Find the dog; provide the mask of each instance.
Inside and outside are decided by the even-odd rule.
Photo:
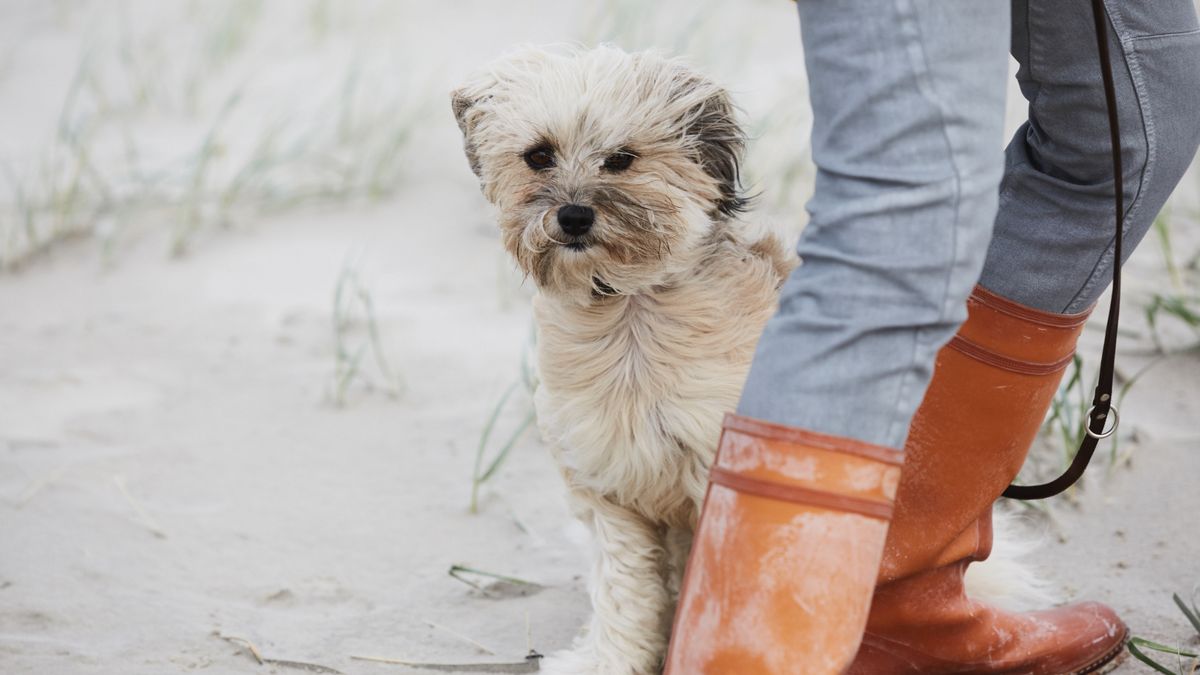
[[[547,673],[651,674],[661,669],[677,592],[719,438],[722,415],[735,407],[761,330],[775,309],[779,287],[796,262],[779,235],[739,220],[747,204],[739,179],[745,139],[728,92],[679,61],[648,52],[630,54],[610,46],[590,50],[529,48],[504,56],[452,94],[452,109],[463,134],[465,153],[487,199],[496,207],[503,246],[538,289],[534,301],[539,382],[535,397],[538,425],[565,479],[573,513],[589,527],[595,540],[595,558],[589,584],[594,614],[574,650],[551,655],[541,665]]]
[[[538,424],[565,480],[573,513],[590,528],[595,546],[589,585],[593,611],[588,627],[572,649],[546,657],[541,670],[554,674],[650,675],[661,671],[682,573],[703,500],[724,413],[735,408],[762,328],[776,308],[779,288],[798,261],[780,235],[740,218],[748,205],[739,178],[746,139],[727,91],[678,60],[604,46],[592,50],[526,48],[500,58],[451,94],[452,108],[463,137],[465,154],[487,200],[496,208],[503,246],[538,290],[533,302],[537,331],[539,385],[534,396]]]

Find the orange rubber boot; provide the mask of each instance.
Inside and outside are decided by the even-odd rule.
[[[834,675],[842,672],[855,656],[866,620],[900,473],[901,453],[896,450],[728,414],[683,584],[666,665],[667,675]]]
[[[910,428],[904,468],[874,600],[860,651],[848,673],[859,675],[1002,673],[1033,675],[1078,675],[1103,672],[1121,655],[1128,630],[1112,610],[1098,603],[1085,603],[1042,612],[1008,613],[967,598],[962,579],[968,563],[985,559],[991,551],[991,506],[1020,470],[1072,355],[1087,314],[1059,315],[1037,311],[978,288],[969,300],[969,317],[953,340],[939,353],[932,382]]]

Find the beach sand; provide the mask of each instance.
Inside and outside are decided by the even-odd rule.
[[[356,655],[425,661],[520,660],[530,647],[544,653],[567,647],[587,615],[585,535],[567,513],[557,472],[535,432],[524,433],[499,471],[480,491],[478,514],[468,512],[477,444],[492,408],[521,374],[521,356],[530,339],[530,290],[506,259],[464,159],[445,95],[455,80],[508,43],[563,38],[574,13],[530,1],[528,22],[507,14],[489,25],[482,2],[442,8],[419,27],[437,65],[424,65],[436,104],[409,145],[399,187],[377,201],[331,202],[258,215],[196,233],[183,256],[170,256],[173,230],[156,222],[179,214],[141,216],[118,236],[113,254],[95,233],[65,240],[0,276],[0,672],[9,674],[305,672],[280,664],[257,665],[247,649],[219,636],[248,639],[268,658],[307,662],[349,673],[435,672],[352,659]],[[1138,305],[1168,282],[1152,237],[1131,262],[1121,368],[1128,374],[1157,359],[1128,395],[1122,410],[1128,466],[1098,460],[1082,490],[1029,520],[1044,539],[1033,560],[1065,599],[1101,599],[1120,611],[1136,634],[1171,644],[1188,639],[1190,629],[1171,601],[1171,592],[1189,594],[1200,579],[1200,495],[1195,486],[1200,467],[1200,360],[1195,351],[1156,355]],[[59,42],[79,53],[84,9],[65,25],[43,23],[12,50],[0,89],[6,120],[25,119],[31,134],[5,141],[4,152],[22,162],[32,156],[73,68],[70,54],[47,66],[50,93],[23,95],[33,77],[26,69]],[[341,338],[351,355],[363,349],[359,370],[337,405],[334,292],[349,269],[370,301],[391,380],[375,360],[363,307],[353,304]],[[1188,176],[1176,213],[1177,251],[1197,251],[1196,176]],[[786,45],[748,62],[799,70],[793,25],[773,25],[763,34]],[[529,412],[529,398],[519,386],[500,416],[489,455]],[[473,588],[447,574],[455,563],[532,582]],[[754,4],[754,11],[783,23],[794,18],[783,2]],[[1102,323],[1092,321],[1080,352],[1095,362]],[[1168,346],[1185,347],[1196,335],[1167,324]],[[768,100],[750,77],[746,99]],[[1120,673],[1145,672],[1130,660]]]

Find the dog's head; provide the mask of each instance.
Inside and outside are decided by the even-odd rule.
[[[666,276],[685,267],[715,221],[734,215],[746,205],[739,185],[739,165],[745,141],[727,92],[679,62],[650,53],[629,54],[608,46],[591,50],[555,52],[532,48],[502,58],[452,94],[453,110],[462,131],[467,157],[487,199],[499,209],[504,244],[523,270],[544,291],[563,295],[633,293],[662,282]]]

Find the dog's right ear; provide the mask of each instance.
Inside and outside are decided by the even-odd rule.
[[[689,111],[688,133],[698,140],[698,153],[701,166],[717,182],[722,195],[717,204],[717,210],[727,216],[734,216],[746,210],[749,199],[743,195],[741,184],[741,161],[746,141],[745,135],[737,121],[734,105],[726,91],[701,78],[703,90],[709,90],[709,95]]]
[[[454,91],[451,95],[452,110],[458,125],[463,135],[464,150],[472,171],[478,177],[482,179],[477,147],[474,137],[481,113],[476,106],[481,100],[463,88]]]

